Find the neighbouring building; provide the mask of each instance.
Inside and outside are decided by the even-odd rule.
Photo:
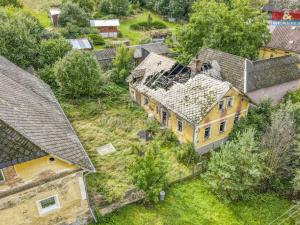
[[[48,225],[52,224],[69,225],[85,225],[91,214],[88,202],[84,178],[84,172],[94,172],[95,170],[90,160],[63,111],[51,90],[50,87],[36,77],[18,67],[0,55],[0,219],[0,225]]]
[[[99,31],[100,35],[105,38],[114,38],[118,37],[118,27],[120,24],[119,19],[112,19],[110,20],[90,20],[90,23],[91,27],[96,27]]]
[[[221,75],[221,80],[227,81],[239,90],[249,96],[253,102],[257,104],[265,98],[268,98],[272,100],[273,104],[278,104],[281,100],[288,92],[299,88],[300,84],[300,70],[297,65],[300,61],[299,56],[295,55],[288,55],[274,58],[252,61],[248,59],[220,51],[207,48],[201,50],[189,66],[197,73],[204,67],[210,67],[212,62],[216,61],[220,67]]]
[[[58,7],[50,7],[49,11],[49,15],[52,23],[54,26],[58,26],[59,24],[59,16],[61,13],[61,9]]]
[[[127,79],[129,85],[129,89],[132,99],[144,108],[150,116],[155,118],[163,125],[173,131],[181,142],[189,142],[193,143],[197,151],[201,154],[205,153],[225,142],[234,125],[241,117],[246,116],[248,110],[249,100],[244,94],[228,82],[221,80],[220,68],[214,60],[211,67],[196,73],[190,68],[178,64],[172,59],[151,52],[131,74]]]
[[[270,43],[268,43],[265,47],[261,48],[259,56],[259,58],[264,59],[293,54],[297,54],[300,55],[300,26],[276,26],[272,34],[272,37]]]
[[[137,65],[141,63],[151,52],[160,55],[168,56],[169,52],[169,51],[168,47],[161,42],[156,42],[158,43],[151,43],[139,45],[131,46],[129,46],[130,49],[134,49],[134,57],[135,65]],[[94,54],[99,64],[105,68],[107,68],[111,67],[112,60],[115,58],[116,54],[116,49],[114,48],[110,48],[104,50],[98,51],[94,51]]]
[[[92,50],[92,46],[87,38],[82,38],[80,39],[68,39],[68,40],[72,46],[73,49],[78,50]]]

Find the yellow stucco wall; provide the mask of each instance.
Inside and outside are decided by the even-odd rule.
[[[225,100],[229,97],[233,97],[233,106],[230,108],[226,108],[223,113],[218,110],[218,105],[215,106],[202,121],[199,121],[199,124],[195,127],[187,121],[181,118],[175,113],[162,107],[154,100],[149,97],[142,94],[141,99],[141,105],[148,114],[152,114],[158,122],[162,122],[161,117],[161,110],[168,111],[168,120],[167,127],[175,133],[178,138],[181,142],[193,142],[194,138],[194,130],[196,133],[195,147],[199,148],[206,145],[227,137],[231,130],[234,124],[234,119],[237,113],[239,113],[241,118],[247,114],[247,112],[249,103],[247,98],[232,88],[226,95]],[[210,138],[204,140],[204,131],[206,126],[211,126],[211,134]],[[220,123],[224,120],[226,121],[226,125],[225,132],[220,134],[219,131]],[[180,120],[183,122],[183,131],[181,132],[177,131],[177,121]],[[148,105],[144,105],[144,99],[148,97]],[[136,91],[133,91],[131,87],[130,93],[136,93]],[[158,113],[155,106],[159,107]],[[133,99],[135,99],[133,95]]]
[[[293,54],[293,52],[281,50],[279,49],[274,49],[263,47],[265,48],[261,48],[259,52],[259,58],[262,59],[267,59],[277,57]]]
[[[76,170],[77,168],[75,165],[65,162],[61,160],[56,157],[49,155],[44,157],[43,157],[22,163],[14,165],[13,167],[16,174],[16,177],[13,179],[18,179],[18,182],[14,182],[13,186],[12,184],[8,185],[8,182],[1,183],[0,186],[0,193],[14,187],[21,186],[28,183],[42,179],[45,179],[45,176],[49,176],[54,174],[58,174],[63,172],[68,171]],[[48,159],[52,158],[56,159],[53,162]],[[6,176],[6,181],[9,181],[9,183],[13,183],[11,181],[10,182]]]
[[[67,176],[38,186],[0,199],[0,225],[35,225],[66,224],[70,224],[76,221],[80,224],[86,224],[86,219],[88,218],[89,212],[88,203],[86,197],[82,192],[84,187],[82,184],[83,180],[81,171]],[[38,207],[38,201],[53,196],[57,196],[60,207],[45,214],[40,214]]]
[[[227,137],[232,129],[234,125],[234,119],[238,112],[240,117],[246,116],[248,109],[249,104],[248,99],[244,97],[232,88],[228,92],[222,100],[224,100],[226,106],[224,111],[219,111],[219,105],[214,106],[212,110],[208,114],[200,123],[198,128],[197,143],[196,147],[199,148],[219,140]],[[205,140],[204,136],[205,128],[209,126],[211,127],[211,134],[209,138]],[[227,107],[227,101],[228,97],[233,97],[233,107]],[[225,131],[222,133],[219,132],[220,127],[220,123],[224,121],[226,123],[225,127]]]

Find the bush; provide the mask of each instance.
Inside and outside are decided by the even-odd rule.
[[[60,24],[61,26],[65,26],[68,24],[72,24],[80,27],[84,27],[88,26],[89,16],[78,4],[68,1],[67,1],[62,4],[61,9],[60,20]]]
[[[165,187],[166,183],[166,175],[168,170],[168,166],[166,161],[163,156],[159,151],[158,146],[150,146],[150,147],[143,156],[139,157],[138,158],[135,163],[132,164],[130,168],[130,173],[132,177],[133,184],[140,190],[143,190],[146,194],[145,203],[153,203],[158,202],[159,198],[158,199],[159,193]]]
[[[255,140],[255,132],[252,128],[240,133],[237,134],[237,139],[233,141],[229,141],[223,146],[221,148],[219,152],[214,151],[208,164],[208,169],[204,176],[203,176],[210,186],[212,191],[218,195],[221,199],[232,201],[244,199],[248,199],[255,191],[264,175],[263,173],[265,168],[263,166],[265,154],[258,151]]]
[[[131,25],[130,28],[134,30],[149,30],[160,29],[164,29],[168,27],[162,22],[158,21],[154,21],[150,23],[149,23],[146,21],[141,21],[143,22],[139,22]]]
[[[37,72],[40,78],[54,89],[58,88],[58,84],[57,84],[56,80],[52,66],[46,66],[42,69],[38,70],[38,72]]]
[[[177,159],[178,161],[183,163],[187,165],[193,165],[200,161],[200,156],[196,151],[192,143],[185,143],[177,147],[176,152]]]
[[[92,40],[93,45],[99,45],[97,46],[102,45],[106,44],[105,43],[105,40],[98,34],[88,34],[88,36],[87,34],[88,38]]]
[[[171,131],[167,129],[163,131],[161,136],[159,138],[160,143],[161,147],[169,147],[176,146],[179,142],[175,134]]]
[[[69,52],[66,56],[55,64],[54,70],[55,76],[58,82],[60,89],[61,93],[66,96],[73,98],[84,97],[92,97],[99,94],[103,80],[100,67],[96,61],[93,56],[86,52],[73,50]]]

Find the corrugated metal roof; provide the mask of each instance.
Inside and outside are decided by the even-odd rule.
[[[92,47],[89,41],[87,40],[89,39],[83,38],[81,39],[68,39],[68,40],[72,46],[74,50],[75,49],[79,50],[84,49],[91,49]]]
[[[120,19],[114,19],[110,20],[90,20],[90,25],[93,27],[101,27],[114,26],[118,26],[120,25],[119,20]]]

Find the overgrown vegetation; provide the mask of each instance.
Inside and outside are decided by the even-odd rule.
[[[192,12],[189,19],[189,23],[178,31],[177,37],[179,42],[177,49],[179,56],[178,60],[183,63],[187,63],[196,55],[200,48],[208,47],[251,59],[255,59],[257,57],[259,49],[270,40],[270,34],[267,25],[266,16],[260,12],[257,8],[253,7],[250,0],[240,1],[230,1],[230,5],[223,3],[227,1],[206,0],[196,1],[193,7]]]

